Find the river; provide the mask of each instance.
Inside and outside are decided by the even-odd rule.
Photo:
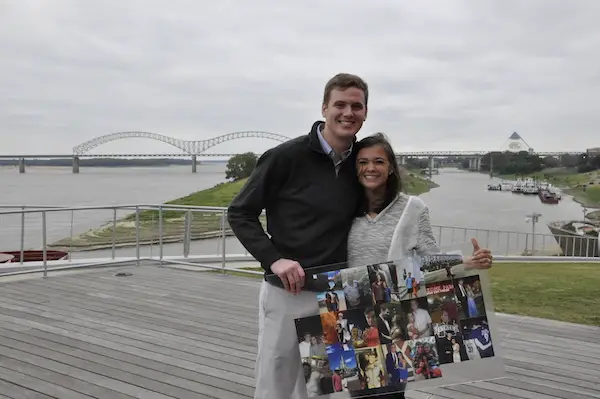
[[[15,168],[0,168],[0,205],[38,205],[91,206],[144,203],[149,204],[158,204],[214,185],[225,180],[225,164],[203,164],[198,166],[198,173],[192,175],[190,166],[127,168],[81,168],[81,174],[72,174],[70,168],[58,168],[28,167],[26,174],[19,174]],[[536,211],[542,215],[536,232],[550,234],[546,222],[582,218],[582,207],[569,196],[564,195],[559,205],[544,205],[537,197],[487,190],[487,184],[499,181],[483,174],[461,171],[454,169],[440,169],[441,173],[432,178],[440,186],[420,196],[430,208],[432,224],[437,225],[466,227],[482,229],[516,231],[525,233],[531,231],[531,225],[525,222],[526,214]],[[88,211],[84,212],[53,214],[48,216],[48,242],[89,230],[112,219],[112,213],[108,211]],[[20,217],[0,215],[0,250],[15,250],[20,248]],[[27,217],[25,242],[27,249],[41,246],[40,218]],[[192,243],[191,253],[218,253],[220,249],[217,240],[202,240]],[[240,253],[244,250],[234,237],[227,240],[227,252]],[[165,245],[164,255],[181,255],[182,244]],[[91,253],[75,253],[73,257],[110,256],[110,250],[102,250]],[[143,248],[142,254],[157,253],[156,246]],[[132,255],[132,248],[118,249],[119,255]]]

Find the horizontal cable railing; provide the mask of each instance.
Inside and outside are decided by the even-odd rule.
[[[128,204],[120,205],[64,207],[56,206],[41,206],[0,205],[0,252],[11,251],[17,255],[11,264],[0,264],[0,275],[29,272],[23,267],[38,271],[43,270],[45,276],[49,265],[52,269],[130,263],[139,264],[143,262],[176,263],[183,265],[226,269],[227,262],[254,261],[233,234],[227,222],[227,209],[223,207],[176,205],[167,204]],[[469,254],[472,250],[471,237],[477,238],[481,246],[490,248],[497,259],[527,261],[598,261],[599,244],[597,237],[575,235],[555,235],[543,233],[528,233],[467,227],[432,225],[433,233],[443,251],[458,250]],[[31,262],[23,261],[31,250],[39,250],[39,260]],[[64,258],[55,259],[62,253]],[[264,213],[261,217],[264,226]]]

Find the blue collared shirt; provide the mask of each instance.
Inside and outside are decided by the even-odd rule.
[[[323,150],[333,161],[336,173],[337,174],[343,161],[346,160],[351,153],[353,148],[353,142],[350,147],[339,155],[335,153],[335,152],[329,144],[324,138],[322,134],[322,128],[325,124],[320,124],[317,128],[317,134]]]

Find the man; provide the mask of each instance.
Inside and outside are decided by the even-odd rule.
[[[413,316],[414,316],[414,323],[417,330],[417,338],[423,338],[427,337],[432,336],[432,320],[430,315],[427,310],[420,308],[417,300],[413,299],[410,303]]]
[[[261,287],[259,302],[259,330],[255,399],[306,399],[306,388],[300,357],[294,319],[319,314],[318,305],[313,290],[319,290],[314,280],[305,278],[308,270],[325,271],[320,266],[346,262],[347,236],[363,192],[356,177],[354,143],[367,115],[368,86],[360,77],[349,74],[337,74],[325,85],[322,106],[322,115],[326,121],[316,121],[308,134],[285,142],[265,152],[260,158],[247,182],[228,209],[228,221],[235,235],[265,270],[265,280]],[[262,209],[266,210],[268,237],[258,219]]]
[[[391,329],[390,325],[388,321],[390,315],[391,307],[390,303],[383,303],[375,306],[376,311],[378,311],[377,326],[379,333],[379,339],[381,344],[386,345],[391,344]]]

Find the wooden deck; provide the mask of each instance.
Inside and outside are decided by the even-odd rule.
[[[149,266],[137,267],[132,266],[52,276],[45,280],[38,276],[17,280],[0,279],[0,398],[144,398],[216,398],[225,399],[250,398],[253,394],[253,367],[256,350],[258,279]],[[600,328],[503,315],[498,315],[504,343],[507,378],[434,389],[433,393],[409,392],[408,398],[454,398],[467,399],[562,398],[577,399],[600,398]],[[131,272],[131,277],[116,277],[116,272]]]

